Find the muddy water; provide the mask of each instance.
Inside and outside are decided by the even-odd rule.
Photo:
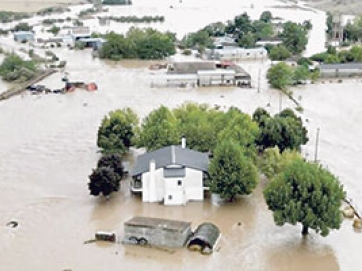
[[[259,106],[267,107],[273,115],[281,108],[293,106],[288,100],[268,88],[264,80],[257,80],[259,72],[263,78],[270,63],[266,61],[254,63],[244,61],[243,66],[253,77],[253,89],[227,88],[151,88],[151,82],[158,75],[147,70],[150,62],[130,61],[114,64],[91,58],[90,51],[69,51],[64,48],[53,49],[59,57],[68,61],[66,72],[71,80],[98,83],[99,91],[92,93],[80,90],[64,95],[45,95],[35,96],[27,93],[0,103],[0,270],[114,270],[118,269],[127,270],[217,270],[222,268],[226,270],[360,270],[361,260],[362,235],[353,231],[350,219],[344,222],[340,231],[331,233],[326,239],[312,233],[306,240],[300,237],[300,226],[275,227],[271,214],[265,206],[262,195],[263,182],[253,194],[235,203],[221,206],[212,206],[207,199],[201,203],[194,202],[182,207],[167,207],[157,204],[142,204],[139,197],[129,194],[129,179],[123,182],[121,190],[109,202],[89,196],[87,186],[88,178],[99,157],[96,145],[97,129],[104,115],[111,110],[129,106],[143,117],[162,103],[173,108],[188,100],[224,108],[235,106],[250,114]],[[350,81],[343,84],[331,83],[314,85],[294,90],[296,97],[301,96],[301,102],[305,110],[303,117],[310,132],[310,143],[302,150],[305,157],[313,161],[315,152],[316,129],[320,127],[320,139],[317,159],[340,177],[348,193],[361,208],[362,202],[359,196],[362,189],[359,179],[362,173],[359,166],[361,145],[361,103],[360,82]],[[194,227],[202,221],[214,221],[222,230],[222,237],[216,252],[208,257],[182,249],[178,250],[163,250],[126,246],[120,244],[82,243],[94,237],[95,230],[114,230],[122,238],[123,222],[135,215],[143,215],[190,221]],[[61,87],[63,73],[53,75],[41,83],[53,88]],[[193,15],[200,13],[211,1],[201,1],[199,6],[184,0]],[[172,20],[167,27],[181,33],[198,24],[186,24],[181,26]],[[173,2],[179,15],[183,7],[176,2],[163,0],[160,5],[172,19],[169,3]],[[138,14],[156,9],[148,1],[139,1]],[[9,37],[0,39],[1,46],[11,49],[13,43]],[[313,16],[317,20],[323,20],[313,12],[307,12],[300,20]],[[253,6],[245,1],[247,11],[258,10],[260,3]],[[10,228],[5,225],[12,220],[20,222],[18,228]],[[293,18],[293,13],[288,9],[279,9],[281,14]],[[309,43],[310,52],[318,50],[318,43]],[[324,35],[310,34],[316,39],[323,39]],[[137,151],[133,150],[128,159],[132,160]],[[224,16],[240,12],[228,10]],[[321,33],[321,27],[316,27],[314,33]],[[7,88],[0,84],[0,92]],[[230,1],[233,8],[237,1]]]
[[[275,114],[280,107],[293,106],[289,101],[266,87],[266,83],[262,80],[258,91],[256,82],[253,89],[227,88],[203,88],[197,89],[179,88],[150,88],[153,75],[147,68],[150,62],[128,61],[115,65],[92,58],[89,52],[68,52],[64,49],[59,49],[58,55],[69,53],[68,71],[70,79],[98,82],[99,91],[92,93],[80,90],[64,95],[47,95],[35,96],[27,93],[0,103],[0,264],[8,270],[102,270],[106,269],[189,270],[216,270],[221,268],[233,270],[360,270],[356,267],[361,264],[359,253],[362,242],[361,235],[352,231],[351,221],[345,221],[340,231],[334,232],[326,239],[312,233],[306,240],[300,237],[300,226],[276,227],[262,197],[262,183],[253,195],[244,198],[238,202],[221,206],[211,206],[208,200],[191,203],[184,207],[167,207],[157,204],[142,204],[139,197],[129,194],[129,180],[124,181],[120,192],[108,202],[88,195],[87,184],[89,175],[99,156],[96,146],[96,132],[102,118],[109,110],[130,106],[142,117],[162,103],[172,108],[186,101],[192,101],[217,105],[224,109],[233,105],[250,114],[256,107],[270,105],[269,110]],[[357,199],[362,187],[357,179],[360,144],[358,140],[361,130],[356,124],[359,117],[358,86],[351,82],[347,88],[339,84],[317,85],[295,91],[302,96],[302,103],[306,110],[303,116],[309,120],[311,142],[303,151],[313,158],[313,131],[317,126],[321,128],[320,161],[329,165],[345,181],[345,185]],[[213,221],[221,228],[222,238],[216,252],[210,258],[185,250],[161,250],[128,246],[120,244],[82,244],[87,240],[92,239],[96,230],[114,230],[121,240],[124,221],[135,215],[143,215],[190,221],[195,228],[201,221]],[[256,77],[260,67],[262,75],[267,70],[268,62],[251,63],[247,62],[242,65]],[[61,85],[61,74],[55,74],[41,83],[56,87]],[[14,219],[20,223],[17,228],[8,228],[5,223]],[[344,143],[346,137],[355,144],[349,150],[349,145]],[[350,122],[343,122],[346,115],[350,116]],[[344,128],[339,131],[335,130],[339,123]]]

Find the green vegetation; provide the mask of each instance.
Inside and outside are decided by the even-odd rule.
[[[49,32],[53,34],[53,35],[57,35],[59,33],[60,29],[61,28],[55,25],[54,25],[49,29],[46,31]]]
[[[112,193],[118,191],[120,188],[120,182],[124,175],[124,170],[122,161],[122,157],[118,154],[108,154],[102,156],[98,161],[96,170],[94,168],[89,178],[90,182],[88,183],[88,187],[91,195],[96,196],[101,195],[108,197]]]
[[[62,13],[68,11],[70,11],[71,10],[67,7],[58,6],[56,7],[52,7],[46,8],[41,10],[36,13],[38,15],[44,16],[49,15],[56,13]]]
[[[269,53],[269,58],[274,61],[281,61],[285,60],[291,56],[293,54],[283,45],[280,45],[276,46],[272,46]]]
[[[291,85],[292,83],[292,77],[293,75],[292,68],[289,66],[284,62],[281,62],[269,68],[267,72],[267,78],[270,85],[274,88],[282,90],[286,90],[287,86]]]
[[[96,196],[103,194],[103,196],[108,196],[112,193],[118,191],[120,187],[120,183],[116,175],[113,170],[112,170],[108,167],[99,167],[101,168],[94,169],[89,177],[90,181],[88,184],[88,186],[91,195]]]
[[[258,173],[257,169],[250,159],[245,156],[242,148],[236,141],[230,140],[220,142],[214,151],[214,155],[209,166],[210,184],[210,191],[214,193],[219,194],[222,199],[232,200],[241,195],[246,195],[252,193],[258,182]]]
[[[342,221],[340,210],[341,203],[345,196],[342,186],[334,175],[319,165],[307,162],[297,158],[295,161],[286,165],[283,171],[275,176],[266,186],[264,193],[265,200],[270,210],[273,211],[273,215],[276,225],[281,226],[287,223],[294,225],[298,223],[302,223],[302,235],[308,234],[308,230],[312,229],[323,236],[327,236],[331,229],[339,229]]]
[[[14,32],[21,31],[32,31],[33,27],[31,26],[27,23],[20,23],[16,25],[15,26],[13,30]]]
[[[7,11],[0,11],[0,22],[3,23],[8,23],[14,21],[22,20],[23,19],[30,18],[31,15],[26,13],[19,13]]]
[[[24,82],[33,78],[36,74],[37,69],[36,66],[35,62],[31,61],[25,61],[23,60],[18,56],[14,54],[8,54],[0,66],[0,75],[2,79],[6,81],[19,83]]]
[[[179,142],[180,138],[177,132],[177,120],[173,113],[165,106],[162,106],[157,109],[153,110],[142,122],[139,135],[138,141],[137,143],[138,147],[145,147],[147,151],[155,150],[165,146],[174,145]]]
[[[133,143],[133,138],[135,133],[135,129],[138,124],[138,118],[136,114],[130,108],[126,108],[121,110],[111,111],[108,115],[104,117],[100,126],[98,130],[97,145],[101,148],[103,153],[123,153],[127,152],[129,148]]]
[[[342,50],[338,51],[334,48],[330,46],[326,52],[316,54],[310,57],[311,60],[320,62],[325,63],[339,63],[358,62],[362,62],[362,47],[358,45],[354,45],[351,49],[347,50]]]
[[[127,32],[126,36],[113,33],[108,34],[104,37],[107,41],[99,51],[99,56],[102,58],[107,58],[113,60],[120,60],[126,58],[155,59],[162,59],[168,56],[175,54],[174,35],[171,33],[162,33],[151,28],[144,29],[132,28]]]
[[[257,108],[253,115],[253,120],[258,123],[261,132],[259,136],[256,141],[258,148],[263,151],[268,148],[271,148],[277,146],[281,152],[288,149],[300,151],[300,147],[308,142],[307,129],[303,125],[301,118],[296,115],[291,109],[285,109],[273,117],[270,116],[268,112],[261,108]]]
[[[283,25],[283,29],[279,36],[283,40],[283,45],[293,54],[299,54],[305,50],[307,42],[308,42],[307,33],[307,29],[303,25],[292,22],[287,22]]]

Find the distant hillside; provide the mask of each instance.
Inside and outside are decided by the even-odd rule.
[[[308,3],[312,6],[325,11],[336,12],[338,12],[344,14],[362,15],[362,5],[361,0],[305,0],[303,1]]]

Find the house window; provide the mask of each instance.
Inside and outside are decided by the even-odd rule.
[[[182,180],[178,180],[177,183],[178,186],[182,186]]]
[[[172,200],[172,195],[168,195],[168,200]]]

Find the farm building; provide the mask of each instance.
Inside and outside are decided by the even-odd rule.
[[[183,205],[190,201],[202,201],[204,198],[204,190],[208,190],[204,183],[207,177],[207,173],[209,162],[208,154],[196,151],[186,148],[185,143],[180,146],[170,146],[138,156],[131,174],[133,178],[131,186],[131,191],[135,193],[142,193],[142,202],[162,202],[166,205]]]
[[[14,32],[14,40],[18,42],[25,42],[34,41],[34,33],[29,31],[17,31],[19,32]]]
[[[176,62],[170,63],[167,67],[167,73],[162,75],[158,74],[156,78],[152,81],[151,85],[154,86],[180,87],[191,86],[213,86],[217,85],[226,86],[230,85],[249,86],[251,81],[250,75],[245,72],[242,68],[232,63],[226,65],[218,64],[213,61],[195,61],[191,62]]]
[[[267,51],[263,47],[257,48],[252,48],[248,49],[237,47],[222,47],[224,48],[219,48],[206,50],[206,55],[208,59],[215,60],[233,60],[237,61],[242,60],[246,60],[263,59],[267,57]]]
[[[187,222],[172,220],[156,218],[144,217],[137,216],[129,220],[124,223],[124,233],[123,242],[125,243],[134,244],[159,246],[163,247],[180,248],[184,246],[187,242],[189,238],[192,233],[191,228],[191,223]]]
[[[224,69],[217,69],[215,70],[201,70],[197,72],[198,80],[198,85],[202,86],[223,85],[235,85],[235,72],[234,70]]]
[[[319,67],[321,77],[345,77],[362,76],[362,63],[340,63],[338,64],[321,64]]]
[[[179,74],[177,75],[184,74],[197,74],[198,71],[203,70],[215,70],[216,66],[215,62],[211,61],[195,61],[187,62],[181,61],[179,62],[173,62],[168,65],[167,70],[167,74]]]

